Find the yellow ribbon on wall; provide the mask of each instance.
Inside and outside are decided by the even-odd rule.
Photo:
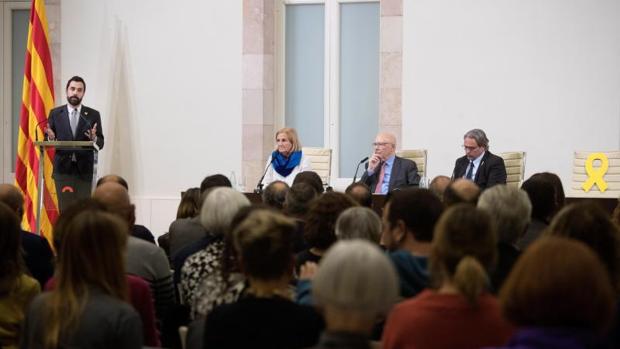
[[[585,167],[588,178],[583,184],[582,187],[585,192],[589,192],[594,185],[596,184],[601,192],[605,192],[608,186],[603,177],[606,173],[608,169],[609,165],[609,161],[607,157],[604,153],[590,153],[585,163]],[[596,159],[601,161],[601,166],[594,170],[593,163]]]

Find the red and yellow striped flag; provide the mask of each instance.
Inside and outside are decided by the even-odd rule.
[[[40,219],[40,233],[52,243],[52,226],[58,216],[58,203],[52,177],[52,160],[55,154],[51,148],[41,160],[37,149],[33,143],[36,139],[43,140],[43,130],[47,125],[45,121],[54,105],[53,78],[49,35],[44,0],[32,0],[26,52],[22,96],[22,101],[18,134],[18,146],[15,178],[16,184],[21,190],[24,195],[25,203],[24,208],[25,212],[22,224],[23,229],[35,232],[36,228],[37,203],[40,194],[38,189],[39,169],[39,162],[44,160],[45,187],[43,191],[43,208]]]

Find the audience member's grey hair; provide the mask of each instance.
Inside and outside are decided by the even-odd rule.
[[[477,206],[488,213],[492,218],[493,223],[498,233],[499,241],[512,244],[524,233],[531,219],[532,206],[529,198],[526,192],[515,187],[504,185],[496,185],[484,191],[479,198]]]
[[[475,140],[478,145],[486,149],[487,151],[489,148],[489,141],[484,131],[480,129],[473,129],[465,133],[464,138],[471,138]]]
[[[339,240],[352,239],[364,239],[378,244],[380,239],[381,229],[381,219],[373,210],[366,207],[351,207],[341,213],[336,222],[335,233]]]
[[[282,210],[285,202],[286,196],[289,190],[289,187],[287,183],[282,181],[273,181],[266,187],[262,194],[262,199],[263,203],[270,207],[274,208],[278,210]]]
[[[218,187],[209,191],[201,208],[200,219],[201,224],[209,234],[218,235],[223,235],[228,232],[232,219],[242,207],[250,206],[250,202],[245,195],[229,187]]]
[[[369,241],[356,239],[339,241],[330,248],[323,257],[312,283],[312,293],[317,304],[321,307],[349,314],[353,314],[365,319],[373,318],[380,314],[386,314],[394,303],[398,300],[398,277],[392,263],[381,249]]]

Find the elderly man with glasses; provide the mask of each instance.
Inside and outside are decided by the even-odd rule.
[[[483,190],[497,184],[505,184],[507,179],[505,164],[502,158],[489,152],[489,141],[484,131],[480,129],[474,129],[465,133],[463,147],[466,155],[456,160],[455,167],[452,175],[452,179],[463,178],[473,181]]]
[[[377,135],[373,144],[374,152],[369,157],[367,168],[360,181],[369,186],[372,193],[379,194],[386,194],[394,189],[412,186],[418,186],[420,181],[420,177],[418,173],[416,164],[410,160],[395,156],[396,140],[395,136],[389,133],[382,132]]]

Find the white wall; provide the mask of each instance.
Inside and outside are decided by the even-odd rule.
[[[404,0],[403,63],[403,148],[425,148],[429,149],[428,168],[430,177],[441,174],[451,175],[455,159],[463,155],[462,136],[470,128],[482,128],[487,132],[492,152],[523,150],[527,152],[526,177],[536,172],[551,171],[560,174],[567,189],[571,178],[572,155],[575,150],[620,150],[620,0]]]
[[[84,104],[101,111],[106,144],[101,154],[102,160],[99,174],[117,173],[129,179],[133,199],[138,204],[138,222],[146,225],[157,235],[164,233],[175,216],[180,192],[189,187],[198,186],[205,175],[219,172],[229,175],[233,170],[239,175],[241,167],[241,88],[242,2],[209,0],[62,0],[61,81],[77,74],[85,77],[87,88]],[[65,95],[57,97],[58,104],[64,103]]]

